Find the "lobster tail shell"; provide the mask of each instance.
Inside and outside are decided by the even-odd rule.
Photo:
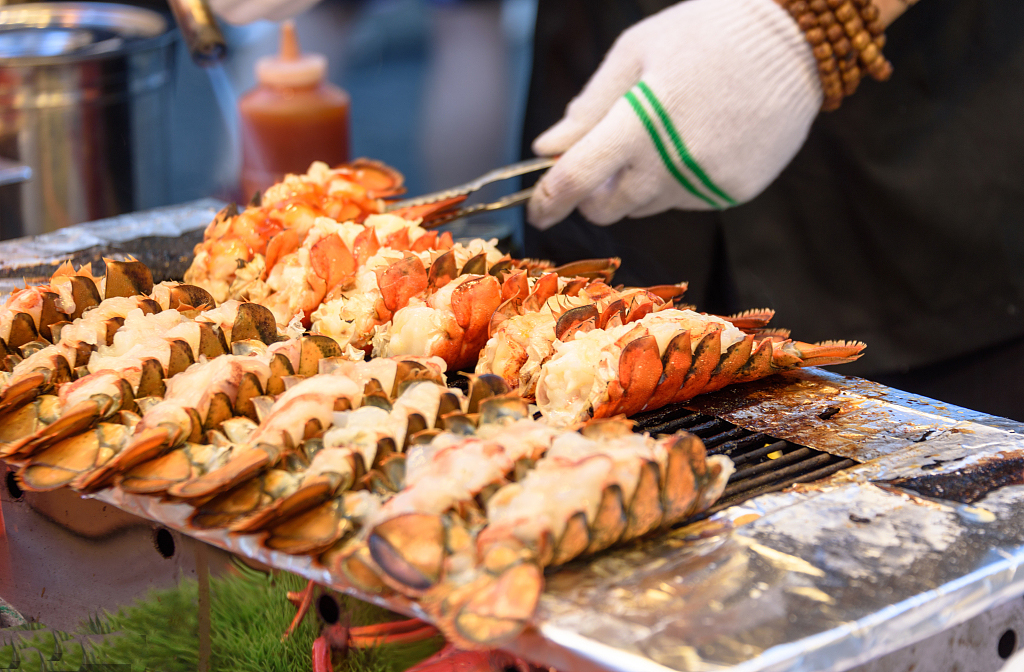
[[[765,332],[763,328],[772,311],[751,311],[728,319],[669,309],[655,312],[621,326],[574,333],[572,340],[555,343],[555,354],[542,365],[537,387],[538,407],[552,422],[567,425],[591,418],[603,418],[621,414],[627,415],[689,400],[696,395],[715,391],[732,384],[750,381],[793,368],[849,362],[861,357],[865,344],[857,342],[834,341],[812,344],[789,340],[777,332]],[[615,363],[611,369],[603,363],[591,374],[581,373],[579,362],[592,360]],[[561,333],[572,335],[566,326]]]
[[[135,260],[119,261],[111,259],[104,259],[106,267],[105,298],[118,297],[128,297],[136,295],[147,295],[151,293],[154,285],[151,271],[142,262]]]
[[[131,429],[123,425],[110,423],[100,423],[92,430],[71,436],[43,450],[18,471],[18,479],[26,490],[43,491],[51,490],[71,484],[83,475],[102,465],[107,456],[117,454],[127,442]]]
[[[681,433],[664,439],[668,458],[661,462],[639,457],[637,480],[627,500],[619,483],[606,484],[600,492],[600,503],[589,513],[582,494],[578,510],[567,515],[556,538],[549,528],[535,533],[523,532],[515,522],[493,523],[471,540],[466,539],[470,529],[453,514],[408,514],[390,519],[372,531],[368,545],[372,563],[386,585],[406,595],[417,598],[449,639],[465,649],[493,648],[509,642],[527,626],[543,590],[543,567],[558,565],[665,528],[707,509],[721,494],[733,469],[728,457],[707,457],[702,442],[693,435]],[[584,435],[613,439],[630,428],[613,420],[585,426]],[[611,470],[612,462],[599,452],[575,464],[559,467],[565,472],[562,481],[572,480],[571,473],[585,463],[595,468]],[[541,509],[556,510],[555,500],[566,498],[566,491],[537,486],[528,497],[542,499]]]
[[[404,594],[420,597],[430,588],[437,584],[441,577],[445,558],[446,536],[445,526],[441,516],[418,513],[407,513],[387,520],[375,527],[367,542],[371,557],[382,571],[381,578]]]

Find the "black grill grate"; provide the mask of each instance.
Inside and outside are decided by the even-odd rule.
[[[736,472],[731,476],[723,496],[705,515],[742,502],[762,494],[778,491],[795,484],[816,481],[857,464],[854,460],[836,456],[738,427],[727,421],[688,410],[682,405],[673,405],[655,411],[634,416],[637,430],[657,435],[684,430],[701,437],[709,455],[721,454],[730,457],[736,466]]]

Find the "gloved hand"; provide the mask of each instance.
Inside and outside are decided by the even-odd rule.
[[[320,0],[209,0],[211,10],[217,15],[232,24],[243,25],[262,19],[274,21],[280,21],[294,17],[316,4]]]
[[[695,209],[725,208],[752,199],[777,176],[802,145],[823,98],[815,57],[796,22],[772,0],[688,0],[667,8],[629,28],[617,40],[583,91],[568,105],[565,117],[535,140],[532,147],[538,155],[564,154],[540,181],[527,209],[530,222],[542,230],[562,220],[575,208],[596,224],[609,224],[626,217],[644,217],[672,208]]]

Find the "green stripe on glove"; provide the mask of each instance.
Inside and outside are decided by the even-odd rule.
[[[802,32],[792,17],[772,0],[687,0],[673,5],[631,27],[620,36],[584,89],[568,106],[564,117],[534,141],[533,150],[541,156],[561,155],[555,166],[540,180],[527,208],[530,223],[543,229],[564,219],[575,209],[595,224],[611,224],[625,217],[644,217],[672,209],[724,209],[751,200],[773,181],[800,148],[821,105],[822,95],[816,60]]]

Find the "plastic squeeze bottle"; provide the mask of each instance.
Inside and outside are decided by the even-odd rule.
[[[257,86],[242,96],[238,103],[242,138],[242,195],[247,198],[280,180],[288,173],[305,173],[313,161],[322,161],[332,166],[349,161],[349,97],[347,93],[326,81],[327,59],[322,54],[301,53],[293,22],[287,21],[280,26],[280,54],[259,59],[256,65]]]

